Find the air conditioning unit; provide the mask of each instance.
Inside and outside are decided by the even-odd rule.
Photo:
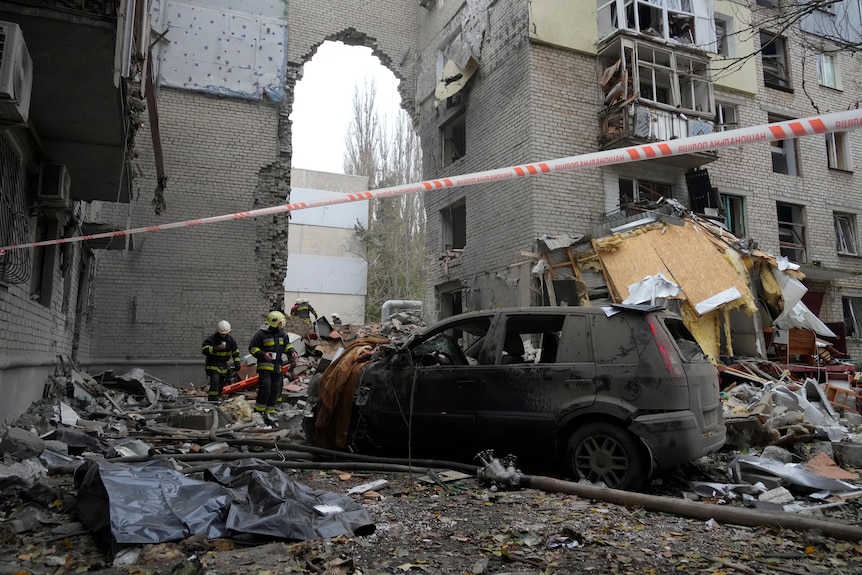
[[[45,163],[41,165],[39,175],[37,194],[37,199],[40,204],[46,207],[64,208],[70,205],[70,197],[71,179],[65,165]]]
[[[12,22],[0,21],[0,125],[26,125],[28,121],[33,73],[33,64],[19,25]]]

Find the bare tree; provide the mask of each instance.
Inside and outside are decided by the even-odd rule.
[[[423,300],[426,284],[425,215],[423,197],[419,194],[409,194],[397,197],[371,200],[368,227],[357,226],[356,231],[363,243],[368,264],[368,288],[366,300],[366,317],[370,320],[380,319],[382,302],[392,299]],[[377,111],[375,102],[376,88],[373,82],[366,80],[362,88],[356,87],[353,102],[353,117],[348,130],[344,163],[345,174],[368,176],[370,189],[393,186],[421,180],[421,146],[408,115],[401,109],[390,130],[384,117]]]

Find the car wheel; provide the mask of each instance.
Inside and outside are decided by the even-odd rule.
[[[610,488],[628,490],[636,489],[643,484],[649,471],[645,451],[636,438],[617,425],[601,422],[593,422],[576,429],[569,439],[566,455],[567,470],[577,479],[586,479],[592,482],[602,482]]]

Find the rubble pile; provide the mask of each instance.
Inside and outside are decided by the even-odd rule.
[[[0,573],[62,573],[88,571],[136,572],[142,566],[162,563],[187,565],[190,573],[204,572],[200,558],[222,553],[235,557],[242,546],[261,546],[273,541],[340,541],[340,566],[351,566],[342,573],[365,573],[343,555],[348,546],[357,557],[369,554],[368,545],[348,541],[386,541],[386,531],[403,532],[391,524],[399,502],[380,494],[388,488],[413,503],[417,495],[441,505],[451,502],[450,516],[465,504],[460,493],[492,494],[502,486],[483,481],[478,467],[453,464],[442,467],[417,467],[415,462],[389,460],[385,462],[309,446],[302,431],[305,398],[311,378],[353,342],[371,335],[387,335],[393,342],[423,327],[415,316],[400,313],[381,326],[338,326],[338,331],[316,328],[298,336],[303,352],[291,378],[286,379],[278,428],[265,425],[252,409],[254,388],[232,395],[216,405],[207,401],[203,389],[177,388],[137,368],[121,375],[108,372],[91,376],[68,365],[54,377],[47,396],[0,433],[0,552]],[[723,388],[724,413],[732,433],[728,449],[676,472],[691,472],[677,488],[672,478],[659,478],[650,488],[670,499],[682,499],[839,520],[852,525],[862,521],[860,469],[862,453],[859,415],[827,398],[826,386],[809,379],[800,383],[789,376],[765,377],[769,369],[761,363],[755,368],[726,367],[734,379]],[[328,564],[338,557],[324,549],[312,565]],[[303,571],[311,568],[307,560],[294,566]],[[299,561],[300,548],[294,547],[291,561]],[[313,487],[295,479],[300,476],[317,484]],[[538,514],[548,503],[531,508]],[[624,508],[605,507],[604,514]],[[558,544],[547,552],[562,553]]]

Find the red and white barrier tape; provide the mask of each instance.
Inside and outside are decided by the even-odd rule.
[[[713,150],[728,147],[849,130],[862,127],[862,110],[857,109],[710,134],[610,150],[528,164],[485,171],[356,193],[337,198],[306,203],[302,202],[197,219],[110,232],[5,246],[0,247],[0,255],[10,250],[119,237],[133,234],[154,232],[264,216],[298,210],[407,194],[442,188],[451,188],[552,173],[570,171]]]

